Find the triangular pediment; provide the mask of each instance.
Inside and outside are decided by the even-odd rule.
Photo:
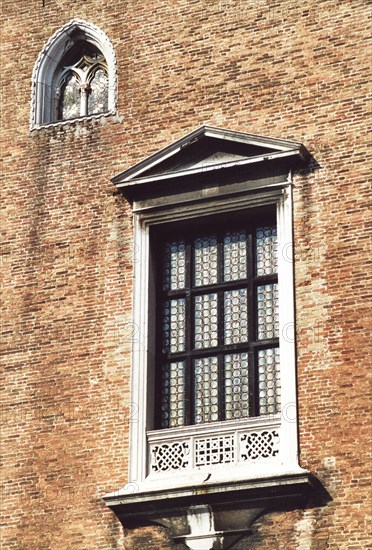
[[[242,161],[254,157],[267,153],[273,152],[272,148],[251,143],[244,143],[223,138],[217,135],[213,136],[202,133],[191,141],[187,140],[178,151],[176,151],[170,157],[162,159],[158,164],[141,173],[141,177],[157,176],[169,174],[176,174],[191,170],[199,170]]]
[[[134,186],[189,176],[225,168],[238,167],[263,161],[292,157],[303,159],[307,157],[308,153],[301,143],[211,127],[204,126],[189,134],[118,175],[112,180],[123,192]]]
[[[204,126],[172,144],[120,174],[113,179],[114,183],[129,181],[135,179],[147,179],[153,177],[157,179],[162,176],[177,175],[194,170],[198,171],[204,169],[216,167],[232,163],[243,163],[252,159],[275,154],[284,155],[297,151],[302,147],[300,143],[221,129]]]

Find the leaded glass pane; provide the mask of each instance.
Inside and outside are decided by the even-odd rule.
[[[224,282],[233,281],[247,278],[247,239],[245,230],[244,231],[236,232],[227,233],[224,238]]]
[[[277,231],[275,226],[266,226],[257,228],[256,233],[256,272],[257,276],[261,276],[273,274],[277,272]]]
[[[232,354],[226,355],[224,360],[225,380],[225,416],[226,420],[242,418],[249,416],[249,398],[248,359],[248,353],[241,353],[239,354]]]
[[[182,426],[185,424],[185,361],[180,361],[163,365],[162,374],[162,402],[161,423],[163,428]]]
[[[166,301],[164,305],[163,326],[163,352],[168,352],[173,353],[180,352],[185,350],[185,299],[183,298]]]
[[[195,349],[214,347],[218,345],[217,304],[218,297],[216,293],[212,293],[195,297],[195,317],[194,321],[195,327]]]
[[[60,101],[60,118],[63,120],[79,117],[80,115],[80,106],[81,104],[80,93],[81,95],[79,81],[75,75],[71,74],[66,80],[62,89]]]
[[[108,110],[108,77],[102,69],[98,69],[90,83],[90,92],[88,98],[88,114],[92,114],[104,112]]]
[[[248,341],[248,312],[247,289],[238,289],[224,292],[224,336],[225,344],[234,344]]]
[[[163,291],[168,295],[163,305],[163,351],[168,357],[159,362],[162,366],[161,382],[162,386],[160,427],[165,428],[183,426],[188,422],[197,424],[217,421],[222,419],[237,420],[247,418],[253,413],[262,415],[275,414],[280,411],[280,390],[279,351],[271,341],[279,336],[278,291],[275,275],[277,271],[277,235],[275,226],[265,225],[248,234],[245,230],[224,232],[220,238],[211,233],[184,239],[170,236],[169,242],[165,244],[161,277]],[[186,257],[192,268],[192,272],[186,274]],[[268,349],[257,349],[257,343],[251,340],[258,340],[261,346],[272,346]],[[253,324],[256,334],[251,334],[247,327]],[[185,380],[186,364],[191,368]],[[191,317],[186,320],[186,303],[188,313]],[[254,250],[247,245],[253,241]],[[251,287],[255,297],[249,295]],[[169,354],[178,354],[170,359]]]
[[[258,350],[258,370],[259,392],[259,411],[261,415],[268,414],[274,414],[280,411],[280,371],[279,348],[271,348],[273,349]]]
[[[278,284],[268,284],[266,285],[257,286],[257,324],[258,340],[271,339],[279,336],[279,323],[278,300]]]
[[[175,242],[167,243],[165,251],[164,274],[164,284],[163,286],[164,290],[170,290],[185,289],[186,261],[186,247],[184,241],[173,241]]]
[[[211,237],[199,238],[194,241],[194,262],[195,268],[194,276],[195,286],[202,286],[217,283],[217,240],[215,236],[209,236]]]
[[[218,390],[218,357],[197,358],[194,362],[194,422],[198,423],[216,421],[219,419],[218,411],[219,409],[218,405],[219,401]]]

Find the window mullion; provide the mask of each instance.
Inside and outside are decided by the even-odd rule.
[[[194,412],[193,399],[194,388],[193,379],[193,360],[189,353],[193,350],[194,318],[194,312],[193,297],[190,292],[193,282],[192,272],[193,268],[192,247],[192,242],[186,242],[186,260],[185,271],[186,269],[185,285],[186,289],[185,294],[185,348],[186,354],[185,363],[185,424],[188,425],[192,424]]]
[[[225,394],[224,387],[225,389],[224,368],[224,356],[220,351],[218,357],[218,394],[219,420],[225,420]],[[218,320],[218,346],[219,350],[224,344],[224,289],[217,292],[218,300],[218,306],[217,310]],[[223,242],[223,238],[220,234],[218,237],[217,264],[218,271],[217,280],[219,284],[223,284],[224,265]]]
[[[81,91],[81,96],[80,115],[83,116],[87,116],[88,112],[88,100],[89,86],[87,83],[83,83],[85,84],[82,84],[80,89]]]
[[[256,326],[255,328],[256,309],[254,287],[253,277],[254,275],[254,264],[253,243],[252,234],[247,234],[247,268],[248,282],[247,286],[248,294],[248,326],[249,342],[251,343],[256,339],[255,334]],[[249,416],[251,417],[256,416],[257,406],[256,370],[256,357],[252,346],[250,346],[248,357],[249,387]]]

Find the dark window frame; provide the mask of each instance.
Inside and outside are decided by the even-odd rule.
[[[275,206],[262,206],[241,211],[232,211],[218,216],[210,215],[180,222],[172,222],[153,227],[150,234],[151,249],[155,262],[156,321],[155,380],[155,429],[173,429],[161,425],[162,390],[162,380],[161,369],[164,362],[185,360],[186,384],[186,413],[185,426],[200,424],[194,420],[193,393],[193,359],[205,357],[218,357],[219,408],[218,421],[225,421],[224,382],[224,354],[248,352],[249,392],[249,414],[246,418],[259,417],[258,351],[262,349],[279,348],[279,337],[258,341],[257,322],[257,286],[278,283],[278,273],[259,276],[255,274],[256,259],[255,254],[255,233],[257,228],[269,225],[277,225]],[[222,343],[224,332],[223,297],[224,291],[247,288],[248,308],[248,342],[228,344]],[[194,312],[193,297],[214,292],[221,296],[218,300],[218,346],[198,349],[194,345]],[[186,351],[165,354],[162,350],[163,305],[165,300],[186,298]],[[206,234],[218,236],[218,283],[195,287],[193,280],[193,260],[191,250],[195,238]],[[247,278],[233,281],[223,281],[223,236],[227,231],[231,232],[244,229],[247,233]],[[182,238],[186,243],[186,289],[163,291],[163,251],[166,242],[172,242]]]

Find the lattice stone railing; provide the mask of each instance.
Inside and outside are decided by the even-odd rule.
[[[150,448],[150,473],[160,473],[181,471],[208,466],[243,464],[252,464],[276,460],[279,456],[280,432],[280,422],[265,426],[246,426],[240,425],[234,428],[230,423],[223,428],[220,423],[218,430],[213,430],[213,424],[205,428],[198,427],[192,427],[175,430],[165,430],[149,432],[148,437]],[[194,433],[190,433],[192,428]]]

